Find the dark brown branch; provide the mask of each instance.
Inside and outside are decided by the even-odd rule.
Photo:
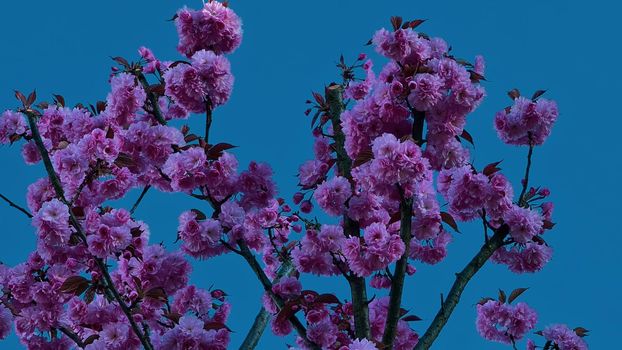
[[[80,348],[85,348],[86,344],[84,344],[84,343],[77,334],[67,328],[63,326],[61,326],[57,328],[59,330],[69,338],[74,341],[75,344]]]
[[[205,133],[204,140],[208,145],[209,143],[209,134],[212,122],[213,116],[213,106],[209,97],[207,97],[206,100],[205,104],[206,110]]]
[[[337,169],[340,175],[352,181],[351,171],[353,161],[349,158],[345,149],[345,135],[342,130],[341,122],[340,118],[345,109],[343,102],[343,86],[334,84],[326,88],[326,99],[330,109],[329,113],[332,125],[337,159]],[[357,338],[362,338],[371,339],[371,331],[369,319],[368,296],[367,298],[366,282],[364,278],[352,275],[348,280],[350,286],[353,309],[355,329],[355,334]],[[360,231],[359,223],[344,214],[344,232],[346,236],[360,236]]]
[[[158,122],[162,125],[166,125],[167,123],[160,109],[158,101],[158,97],[152,90],[151,92],[150,86],[146,78],[142,72],[138,71],[134,71],[133,73],[141,84],[147,95],[148,100],[151,108],[151,111]]]
[[[524,179],[523,178],[522,185],[523,185],[521,193],[518,200],[519,205],[523,206],[526,205],[524,198],[526,191],[528,187],[529,177],[532,160],[532,156],[534,147],[532,144],[530,144],[528,153],[527,158],[527,162]]]
[[[237,242],[240,249],[241,255],[247,262],[259,280],[263,287],[265,292],[270,296],[280,310],[285,304],[282,298],[281,298],[272,291],[272,283],[265,273],[249,248],[242,240]],[[302,339],[306,342],[308,346],[315,350],[320,350],[321,348],[312,342],[308,340],[306,330],[304,326],[296,316],[292,315],[289,319],[292,325]]]
[[[25,214],[28,218],[32,218],[33,216],[29,211],[13,202],[5,196],[1,194],[0,193],[0,198],[9,204],[9,206],[10,206],[16,209]]]
[[[473,259],[469,262],[461,272],[456,274],[456,278],[446,298],[442,304],[440,309],[430,325],[415,347],[414,350],[425,350],[429,349],[449,319],[453,311],[459,302],[462,293],[470,280],[488,260],[496,250],[504,245],[504,240],[509,232],[507,225],[502,225],[495,233],[480,249]]]
[[[150,185],[146,185],[143,189],[141,193],[132,207],[130,211],[130,214],[134,214],[134,213],[145,196],[151,187]]]
[[[409,248],[412,235],[411,229],[412,221],[413,202],[412,198],[402,199],[400,206],[400,212],[401,216],[400,229],[400,235],[405,245],[405,250],[401,258],[397,261],[393,275],[390,292],[389,305],[382,342],[384,349],[391,350],[393,347],[393,343],[396,337],[398,321],[401,315],[401,307],[404,284],[409,255]]]
[[[263,306],[258,313],[242,344],[240,346],[239,350],[250,350],[255,349],[271,317],[270,314]],[[284,276],[288,275],[294,270],[293,266],[289,260],[286,260],[281,266],[273,282],[273,284],[277,282]]]
[[[66,198],[60,181],[54,169],[47,150],[40,135],[36,122],[36,116],[32,110],[27,110],[23,112],[27,115],[32,135],[36,145],[40,153],[48,175],[57,196],[61,202],[68,206],[70,222],[85,245],[87,244],[86,235],[82,227],[73,213]],[[153,348],[150,343],[142,333],[140,329],[134,320],[131,310],[127,306],[116,289],[112,280],[105,262],[99,258],[95,258],[96,263],[100,270],[106,283],[106,287],[113,294],[114,298],[118,303],[128,320],[132,329],[139,339],[146,350],[152,350]]]
[[[400,205],[400,236],[405,245],[405,250],[402,256],[396,263],[394,272],[391,279],[391,284],[389,306],[382,342],[386,350],[391,350],[397,333],[397,326],[401,313],[401,308],[404,285],[408,263],[410,243],[412,235],[413,198],[404,198],[403,193]],[[423,131],[425,118],[425,114],[410,107],[413,118],[412,137],[417,145],[421,146],[423,142]]]

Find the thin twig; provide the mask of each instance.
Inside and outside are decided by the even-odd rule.
[[[525,176],[522,182],[523,187],[518,201],[519,205],[526,205],[524,198],[528,185],[529,179],[530,169],[532,161],[532,156],[534,147],[533,144],[530,144],[528,153],[527,158],[527,163],[525,172]]]
[[[213,117],[212,112],[213,114],[213,106],[210,98],[206,97],[205,105],[206,109],[205,135],[204,138],[205,143],[209,144],[209,134],[212,122]]]
[[[9,206],[10,206],[16,209],[25,214],[28,218],[32,218],[33,216],[29,211],[22,207],[18,205],[9,199],[5,196],[1,194],[0,193],[0,198],[9,204]]]
[[[151,185],[146,185],[143,189],[141,193],[132,207],[130,211],[130,214],[134,214],[134,213],[145,196],[151,187]]]

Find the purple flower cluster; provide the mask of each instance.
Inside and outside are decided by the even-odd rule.
[[[386,226],[381,223],[375,223],[368,226],[365,230],[363,238],[355,237],[347,238],[343,245],[343,253],[347,260],[350,268],[354,274],[365,277],[370,275],[377,270],[383,270],[390,264],[396,261],[401,257],[405,250],[405,245],[397,232],[389,233]]]
[[[481,336],[489,340],[509,344],[515,341],[522,339],[527,332],[534,328],[537,322],[537,313],[525,303],[518,303],[515,305],[506,304],[499,301],[491,300],[477,306],[477,319],[476,323],[477,329]]]
[[[177,13],[176,24],[179,37],[178,51],[188,57],[192,56],[197,52],[201,50],[209,50],[218,54],[225,53],[230,53],[239,47],[242,37],[241,21],[235,12],[228,8],[225,4],[214,0],[210,0],[205,3],[203,8],[197,11],[186,8],[182,9]]]
[[[200,50],[196,52],[192,57],[191,64],[179,64],[172,67],[167,70],[164,75],[164,79],[166,84],[166,94],[179,106],[190,112],[197,113],[201,113],[205,112],[207,108],[212,108],[226,103],[231,93],[233,86],[234,78],[230,70],[230,64],[226,57],[218,55],[211,51]]]
[[[557,346],[560,350],[587,350],[588,347],[584,340],[580,337],[573,331],[569,329],[566,325],[559,324],[555,324],[547,327],[542,331],[542,335],[546,338],[547,341],[550,341]]]
[[[512,106],[501,111],[496,114],[494,122],[495,128],[499,136],[505,143],[515,145],[541,145],[550,134],[551,129],[559,114],[557,104],[553,101],[543,99],[539,99],[535,102],[523,97],[517,97]]]

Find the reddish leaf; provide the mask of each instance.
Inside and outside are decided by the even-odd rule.
[[[341,304],[340,300],[334,295],[332,294],[322,294],[318,296],[317,296],[315,300],[315,301],[319,303],[336,304]]]
[[[208,331],[211,330],[216,330],[225,329],[230,332],[231,332],[231,329],[224,324],[219,322],[211,321],[209,321],[204,323],[204,329]]]
[[[24,106],[26,105],[26,97],[20,92],[21,91],[15,90],[15,97],[20,101],[21,101]]]
[[[174,21],[179,17],[177,13],[173,16],[173,17],[167,20],[168,21]]]
[[[165,317],[171,320],[175,323],[178,323],[182,315],[178,313],[174,312],[166,312],[162,315]]]
[[[464,139],[473,145],[474,145],[474,142],[472,136],[467,131],[463,129],[463,133],[459,136]]]
[[[97,114],[101,113],[102,112],[106,109],[107,105],[108,104],[104,101],[97,101],[96,104],[96,110]]]
[[[555,225],[556,224],[548,220],[544,220],[543,223],[543,228],[548,230],[552,229]]]
[[[398,212],[392,214],[390,217],[389,225],[393,223],[397,222],[401,220],[401,213],[400,211],[396,211]]]
[[[133,158],[129,155],[125,153],[119,153],[118,157],[117,158],[114,163],[116,165],[119,167],[131,167],[135,165]]]
[[[495,299],[488,297],[486,297],[479,300],[477,304],[480,305],[482,305],[488,302],[489,301],[491,301]]]
[[[154,287],[156,288],[152,288],[145,292],[145,297],[146,297],[162,301],[162,302],[166,302],[168,299],[165,290],[161,287]]]
[[[33,104],[36,100],[36,90],[34,90],[28,97],[26,103],[29,106]]]
[[[419,317],[415,315],[410,315],[403,317],[401,320],[409,322],[410,321],[419,321],[423,320]]]
[[[490,176],[497,172],[501,170],[501,168],[497,167],[502,161],[498,161],[498,162],[491,163],[486,166],[482,171],[483,174],[487,176]]]
[[[409,26],[412,30],[413,29],[417,27],[426,21],[426,19],[417,19],[409,22]]]
[[[86,338],[83,342],[84,345],[88,345],[91,344],[100,337],[98,334],[92,334],[92,335]]]
[[[515,299],[527,290],[529,288],[516,288],[518,289],[514,289],[510,294],[510,295],[508,299],[508,303],[512,303]]]
[[[520,97],[520,91],[517,89],[515,88],[508,92],[508,96],[514,100],[519,97]]]
[[[218,143],[210,148],[210,152],[212,152],[212,151],[220,153],[221,152],[230,149],[238,147],[227,143]]]
[[[486,81],[485,77],[482,75],[472,70],[468,70],[468,71],[470,74],[470,79],[472,82],[477,83],[480,81]]]
[[[372,151],[368,149],[369,150],[364,150],[361,152],[359,154],[356,158],[352,164],[352,167],[355,168],[370,161],[374,158]]]
[[[458,226],[455,220],[452,215],[446,212],[441,212],[441,217],[442,221],[451,227],[457,232],[460,233]]]
[[[403,21],[402,17],[398,16],[392,16],[390,20],[393,27],[394,31],[397,31],[401,26]]]
[[[152,84],[154,85],[150,85],[148,91],[149,92],[153,93],[159,96],[163,96],[165,92],[165,88],[164,84]]]
[[[536,100],[546,92],[546,90],[537,90],[533,95],[531,99],[533,100],[531,101],[535,101]]]
[[[199,136],[195,134],[189,134],[184,137],[184,141],[187,143],[189,143],[198,139],[199,139]]]
[[[372,39],[369,39],[367,43],[364,45],[367,46],[372,45],[373,41]]]
[[[88,288],[85,293],[84,300],[85,303],[89,304],[94,300],[96,289],[94,286],[92,286]]]
[[[196,216],[196,220],[202,221],[200,220],[206,220],[207,218],[206,214],[205,214],[201,211],[198,209],[191,209],[191,213],[192,211]]]
[[[499,294],[498,299],[501,303],[505,303],[506,299],[506,295],[504,291],[500,289],[499,290]]]
[[[59,95],[53,94],[54,99],[56,104],[61,105],[59,106],[64,107],[65,105],[65,100],[63,96],[61,95]]]
[[[295,315],[296,312],[300,309],[297,304],[297,301],[291,300],[289,301],[288,301],[278,313],[275,320],[278,323],[282,323],[286,321],[290,318]]]
[[[118,56],[114,57],[112,57],[113,60],[119,64],[127,68],[130,66],[128,61],[122,57]]]
[[[584,337],[588,335],[589,330],[586,329],[582,327],[577,327],[572,330],[578,335],[576,336],[583,337]]]
[[[136,226],[138,227],[133,227],[130,231],[132,237],[137,238],[135,237],[140,237],[143,232],[143,231],[140,226]]]
[[[90,281],[85,278],[81,276],[71,276],[66,279],[61,286],[59,290],[63,293],[68,293],[78,295],[82,294],[90,285]]]
[[[324,97],[320,94],[316,92],[312,92],[312,94],[316,102],[321,106],[323,106],[325,103]]]
[[[320,116],[321,110],[318,109],[314,115],[311,122],[311,127],[313,128],[319,116]]]

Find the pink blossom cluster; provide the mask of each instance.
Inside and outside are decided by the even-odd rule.
[[[545,99],[530,100],[524,97],[517,97],[514,101],[513,105],[497,113],[495,117],[494,124],[498,134],[501,140],[508,144],[517,145],[541,145],[550,134],[552,127],[556,120],[559,114],[557,104],[553,101]]]
[[[199,10],[193,10],[186,8],[181,9],[177,14],[175,21],[179,37],[178,51],[188,57],[201,50],[207,50],[215,52],[217,54],[233,52],[241,44],[242,36],[241,21],[235,12],[228,8],[226,4],[212,0],[206,1],[203,8]]]
[[[559,324],[554,324],[547,327],[542,331],[542,335],[544,336],[547,341],[551,341],[554,345],[561,350],[587,350],[588,347],[585,341],[574,331],[570,329],[565,325]]]
[[[514,305],[507,304],[494,300],[490,300],[477,306],[477,319],[476,323],[477,329],[481,336],[489,340],[509,344],[523,338],[527,332],[534,328],[537,322],[537,313],[526,304],[521,302]]]

